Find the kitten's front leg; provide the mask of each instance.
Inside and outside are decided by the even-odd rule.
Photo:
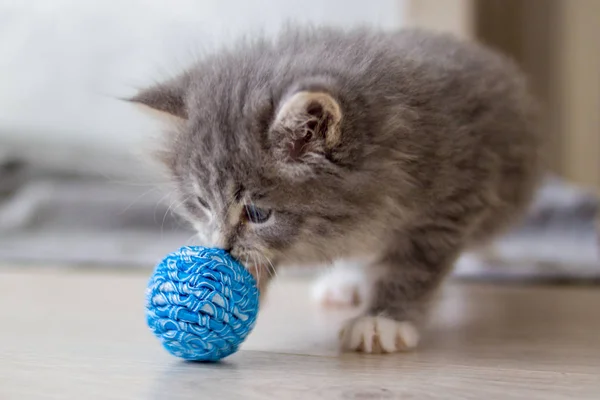
[[[401,239],[398,247],[389,251],[380,261],[372,266],[372,273],[377,276],[366,313],[348,322],[340,334],[342,349],[373,353],[390,353],[412,349],[418,344],[419,338],[418,328],[425,315],[429,301],[443,278],[450,269],[461,249],[459,234],[433,230],[435,231],[415,231]]]

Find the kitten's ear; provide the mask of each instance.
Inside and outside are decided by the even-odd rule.
[[[181,77],[175,80],[153,86],[143,90],[127,101],[129,101],[139,106],[141,110],[163,121],[171,122],[184,120],[188,118],[187,108],[185,102],[185,86],[184,78]]]
[[[279,137],[275,139],[279,141],[279,151],[286,161],[300,161],[308,155],[325,154],[340,142],[340,125],[342,118],[342,113],[340,105],[330,94],[320,91],[301,91],[295,93],[283,102],[276,116],[273,129],[279,132]]]

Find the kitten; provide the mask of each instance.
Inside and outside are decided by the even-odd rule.
[[[273,41],[260,39],[208,56],[176,78],[143,90],[131,100],[163,114],[172,122],[160,155],[177,187],[186,218],[196,227],[204,245],[226,248],[259,278],[263,289],[272,269],[284,264],[314,264],[348,258],[369,260],[359,280],[370,285],[364,315],[348,322],[340,335],[344,349],[368,352],[393,352],[415,347],[428,301],[461,252],[485,242],[501,231],[521,213],[532,196],[540,170],[535,108],[522,74],[511,61],[476,44],[463,42],[446,35],[411,30],[389,33],[366,30],[306,29],[290,28]]]

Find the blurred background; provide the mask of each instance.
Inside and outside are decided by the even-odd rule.
[[[530,76],[531,83],[545,110],[544,127],[547,134],[548,177],[525,221],[490,248],[485,257],[465,256],[455,274],[461,278],[517,281],[536,280],[578,282],[600,281],[597,227],[600,172],[600,0],[379,0],[373,3],[359,0],[118,0],[3,0],[0,4],[0,264],[151,268],[162,255],[194,240],[193,233],[173,213],[174,206],[162,176],[143,156],[160,127],[119,98],[131,96],[138,88],[173,75],[206,52],[230,42],[241,35],[262,32],[273,36],[286,21],[342,26],[367,25],[392,30],[414,25],[449,32],[468,39],[482,41],[516,59]]]

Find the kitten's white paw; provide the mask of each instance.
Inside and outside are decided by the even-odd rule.
[[[313,300],[325,307],[337,308],[356,307],[366,300],[368,285],[362,272],[359,268],[336,266],[316,281],[313,287],[312,294]]]
[[[367,353],[391,353],[409,350],[417,346],[419,339],[419,334],[415,326],[410,322],[400,322],[384,317],[362,316],[349,321],[340,333],[340,337],[342,349]]]

